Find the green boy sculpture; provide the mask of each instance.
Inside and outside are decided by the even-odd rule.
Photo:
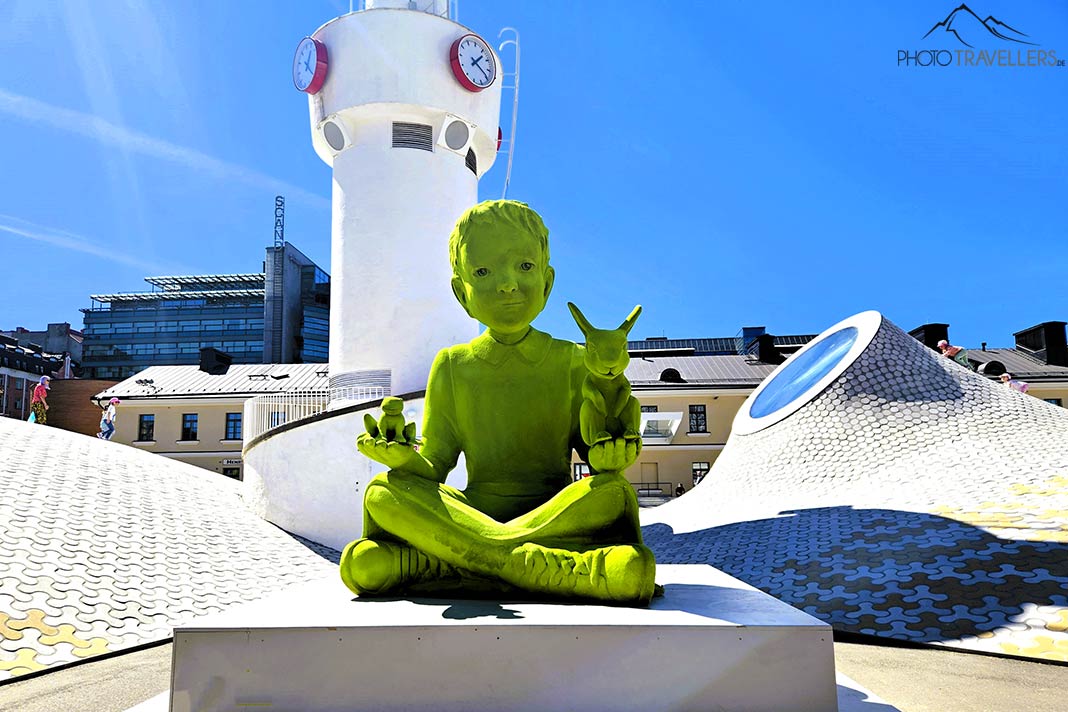
[[[621,604],[645,605],[654,593],[655,559],[642,542],[635,491],[621,473],[637,459],[641,440],[616,435],[589,447],[580,434],[581,387],[587,375],[582,347],[533,329],[530,324],[545,306],[556,276],[549,262],[548,232],[538,214],[521,202],[486,201],[468,210],[458,221],[449,239],[453,294],[468,314],[488,327],[477,339],[439,351],[431,368],[426,394],[421,448],[374,433],[362,433],[356,442],[360,452],[390,469],[367,483],[364,501],[364,537],[349,544],[341,555],[340,574],[347,587],[361,597],[414,593],[468,596],[515,594],[542,597],[593,599]],[[464,491],[443,484],[462,452],[465,456],[469,483]],[[594,475],[571,483],[571,449],[589,463]]]

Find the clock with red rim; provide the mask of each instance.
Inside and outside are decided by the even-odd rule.
[[[488,44],[480,37],[474,34],[467,34],[457,39],[450,48],[450,62],[453,73],[459,83],[466,89],[473,92],[479,92],[490,86],[496,78],[497,67],[493,53]]]
[[[326,46],[322,42],[310,37],[306,37],[299,43],[294,57],[293,68],[293,81],[296,88],[309,94],[315,94],[320,90],[326,78],[328,63]]]

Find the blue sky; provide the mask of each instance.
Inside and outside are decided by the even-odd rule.
[[[746,325],[765,325],[771,333],[816,333],[854,312],[877,308],[905,330],[927,322],[948,322],[952,340],[969,345],[1011,346],[1013,332],[1042,321],[1068,319],[1068,91],[1068,67],[898,67],[898,49],[965,48],[945,33],[920,38],[955,8],[955,2],[739,3],[520,2],[461,0],[459,21],[491,40],[507,25],[522,33],[522,78],[515,160],[508,197],[526,201],[542,213],[551,231],[557,285],[538,326],[564,338],[581,338],[565,306],[575,300],[595,323],[619,322],[638,301],[645,307],[633,336],[728,336]],[[7,0],[0,10],[0,329],[68,321],[79,328],[91,293],[142,290],[147,275],[258,271],[272,235],[274,195],[287,195],[287,238],[330,272],[330,170],[311,149],[306,102],[290,83],[291,56],[300,39],[348,8],[347,2],[152,2]],[[992,15],[1068,60],[1068,3],[976,0],[969,5],[981,17]],[[501,196],[503,159],[481,181],[480,198]],[[1028,48],[980,36],[975,50]]]

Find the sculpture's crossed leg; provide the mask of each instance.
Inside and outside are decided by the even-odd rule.
[[[417,476],[395,471],[376,476],[369,484],[365,496],[365,538],[351,543],[342,554],[341,575],[348,588],[358,594],[377,595],[407,591],[418,592],[423,585],[436,592],[452,590],[488,594],[518,589],[537,594],[564,595],[628,603],[647,603],[654,591],[655,563],[652,552],[641,543],[637,500],[632,487],[621,474],[604,473],[570,484],[542,506],[503,524],[468,504],[460,491]]]

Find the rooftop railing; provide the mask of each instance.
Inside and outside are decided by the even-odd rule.
[[[312,417],[332,409],[377,400],[386,396],[385,389],[380,387],[344,387],[331,389],[293,391],[257,396],[245,401],[243,419],[243,440],[247,443],[267,432],[293,422]]]

